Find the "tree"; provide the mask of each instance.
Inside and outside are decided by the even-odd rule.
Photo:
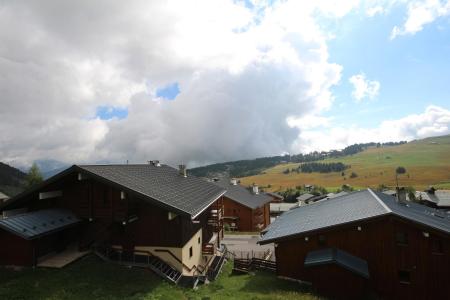
[[[27,187],[30,187],[40,183],[43,181],[43,177],[36,163],[33,163],[26,177],[26,181]]]
[[[398,183],[398,175],[404,174],[406,173],[406,169],[404,167],[400,166],[396,168],[396,183],[397,187],[399,186]]]

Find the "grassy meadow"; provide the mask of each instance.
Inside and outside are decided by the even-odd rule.
[[[283,174],[284,170],[298,167],[299,163],[291,164],[282,164],[269,169],[259,175],[241,178],[242,184],[247,185],[254,183],[264,186],[271,185],[270,192],[305,184],[321,185],[332,191],[340,187],[344,184],[348,184],[356,188],[376,187],[380,184],[395,186],[395,169],[399,166],[405,167],[407,171],[404,175],[399,176],[399,184],[405,186],[413,186],[419,191],[431,185],[444,189],[450,189],[450,136],[442,136],[416,141],[397,146],[375,148],[370,148],[354,155],[339,158],[327,159],[319,162],[341,162],[352,167],[344,172],[346,176],[341,176],[341,172],[329,173],[300,173],[292,172],[288,174]],[[352,172],[356,173],[359,177],[349,178]]]
[[[137,268],[132,268],[106,263],[94,256],[89,256],[60,270],[52,269],[36,269],[26,268],[20,271],[16,271],[0,267],[0,299],[78,299],[82,300],[91,299],[162,299],[166,300],[175,299],[197,299],[201,300],[214,299],[281,299],[285,300],[296,299],[310,300],[318,298],[309,292],[307,288],[295,283],[279,279],[273,274],[262,272],[246,275],[232,275],[232,263],[227,263],[216,281],[210,284],[200,286],[195,290],[175,286],[155,276],[151,271]]]

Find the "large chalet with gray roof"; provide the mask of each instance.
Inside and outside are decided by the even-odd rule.
[[[358,299],[373,294],[384,299],[448,299],[449,293],[446,288],[450,274],[450,214],[419,204],[406,201],[406,194],[401,192],[395,197],[367,189],[365,190],[299,207],[286,212],[276,219],[264,232],[260,244],[274,243],[278,276],[295,280],[311,282],[314,288],[321,293],[334,299]]]
[[[220,260],[220,242],[223,236],[223,196],[226,190],[205,180],[187,174],[184,165],[178,170],[153,160],[150,164],[132,165],[75,165],[4,203],[0,208],[3,217],[0,222],[0,264],[7,265],[37,266],[53,255],[72,249],[76,252],[84,252],[91,249],[104,259],[115,261],[125,264],[148,266],[162,276],[174,282],[186,277],[206,275],[212,264],[216,268]]]
[[[260,231],[267,227],[270,223],[270,204],[274,199],[274,197],[262,192],[260,192],[258,186],[254,185],[249,189],[237,183],[237,179],[215,179],[214,182],[217,186],[221,187],[226,190],[223,201],[224,209],[224,222],[230,229],[235,231],[256,232]]]

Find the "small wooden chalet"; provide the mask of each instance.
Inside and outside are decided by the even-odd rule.
[[[284,202],[284,197],[281,195],[275,192],[267,192],[266,194],[272,197],[273,198],[271,202],[272,203],[280,203]]]
[[[270,224],[270,208],[269,204],[273,199],[272,197],[259,191],[258,186],[254,186],[248,189],[238,184],[236,179],[217,179],[214,183],[226,190],[223,201],[224,209],[224,223],[228,225],[231,230],[242,231],[260,231],[265,228]]]
[[[75,247],[80,252],[91,248],[102,258],[126,264],[148,266],[162,276],[175,282],[184,277],[206,274],[210,265],[215,264],[223,232],[222,214],[223,208],[222,197],[225,192],[223,188],[199,178],[187,175],[184,165],[178,170],[153,160],[150,164],[134,165],[75,165],[38,185],[11,199],[0,207],[0,211],[5,217],[0,222],[0,265],[11,265],[35,266],[50,256]]]
[[[450,191],[448,190],[438,190],[432,187],[429,188],[429,189],[423,192],[421,191],[416,192],[416,199],[424,204],[435,208],[447,210],[450,210]]]
[[[291,279],[310,282],[319,293],[334,299],[359,299],[370,294],[374,294],[383,299],[446,299],[450,296],[447,287],[450,276],[450,216],[438,210],[407,201],[402,191],[397,198],[368,189],[339,197],[321,201],[293,209],[281,215],[263,233],[260,244],[274,243],[278,276]]]

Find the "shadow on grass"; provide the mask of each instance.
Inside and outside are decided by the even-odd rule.
[[[277,276],[273,273],[262,271],[257,271],[248,277],[246,285],[242,289],[243,291],[250,292],[256,292],[264,294],[276,293],[285,292],[290,293],[292,292],[309,295],[316,296],[313,291],[311,286],[306,284],[300,284],[300,283],[277,278]],[[231,275],[234,276],[242,276],[240,275]]]
[[[94,256],[90,255],[62,269],[32,269],[28,268],[20,271],[1,269],[0,299],[125,299],[141,299],[150,293],[158,291],[154,294],[162,296],[160,298],[171,298],[177,294],[171,285],[157,277],[149,270],[141,269],[133,269],[104,262]]]

